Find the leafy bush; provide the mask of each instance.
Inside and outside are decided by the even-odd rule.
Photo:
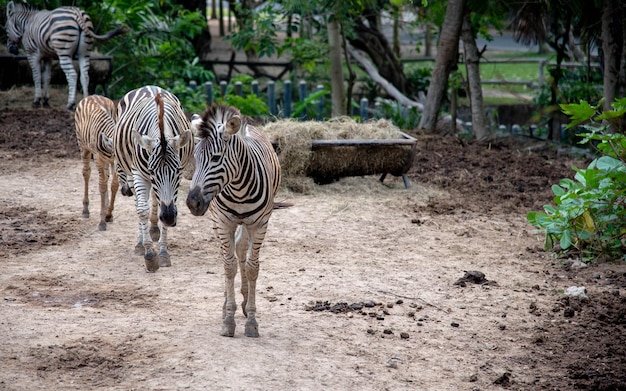
[[[614,101],[611,111],[597,113],[602,103],[594,107],[583,101],[579,104],[562,104],[561,109],[573,120],[567,127],[574,127],[586,122],[583,128],[587,131],[580,134],[585,138],[580,143],[593,145],[601,155],[590,163],[586,169],[573,168],[576,172],[574,179],[564,179],[552,186],[555,205],[544,205],[544,212],[529,212],[526,219],[545,233],[545,250],[554,250],[563,254],[575,253],[583,260],[588,261],[602,259],[609,260],[619,258],[626,260],[626,138],[623,133],[610,133],[607,125],[623,118],[626,113],[626,98]]]
[[[108,91],[112,98],[119,99],[128,91],[146,85],[158,85],[179,95],[182,105],[188,110],[204,106],[205,98],[197,91],[193,91],[188,88],[189,82],[193,80],[200,86],[215,79],[213,73],[203,67],[196,55],[191,41],[206,28],[206,18],[203,13],[185,10],[173,0],[154,2],[146,0],[110,0],[105,3],[95,5],[88,9],[92,17],[109,18],[123,24],[128,30],[127,34],[99,43],[99,47],[114,57],[114,69]]]

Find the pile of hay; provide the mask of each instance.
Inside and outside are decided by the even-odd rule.
[[[328,182],[337,179],[340,175],[333,177],[334,173],[339,173],[345,171],[345,165],[355,165],[353,160],[344,149],[338,153],[342,155],[320,162],[318,158],[312,159],[313,152],[311,146],[313,140],[384,140],[401,138],[399,129],[389,121],[383,119],[364,123],[360,123],[348,117],[341,117],[336,119],[323,122],[313,121],[300,121],[287,119],[266,124],[262,129],[275,146],[280,158],[283,176],[283,184],[292,191],[305,192],[313,185],[305,178],[313,172],[319,173],[319,166],[322,165],[324,173],[319,175],[327,177]],[[317,178],[316,182],[320,183],[325,178]],[[361,155],[358,160],[368,160]]]

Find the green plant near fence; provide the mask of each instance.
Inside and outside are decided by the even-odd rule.
[[[573,120],[567,127],[575,127],[584,123],[585,132],[579,133],[583,138],[580,144],[590,144],[601,154],[584,169],[573,168],[576,173],[573,179],[563,179],[552,187],[554,195],[553,205],[544,205],[544,212],[528,212],[527,219],[530,223],[545,233],[545,249],[555,251],[561,255],[574,254],[584,261],[626,259],[626,136],[622,133],[611,133],[608,125],[622,121],[626,113],[626,98],[615,100],[610,111],[597,112],[602,105],[592,106],[582,100],[580,104],[562,104],[561,109]]]

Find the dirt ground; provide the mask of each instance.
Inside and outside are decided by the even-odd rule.
[[[169,231],[172,267],[146,274],[142,257],[134,255],[137,221],[133,199],[118,196],[113,221],[104,232],[97,231],[99,200],[95,167],[90,183],[91,219],[81,218],[82,176],[71,114],[63,109],[11,109],[4,94],[0,110],[0,265],[0,390],[149,390],[501,390],[626,390],[626,266],[621,262],[576,269],[542,251],[542,237],[525,220],[526,213],[551,201],[550,185],[572,174],[571,166],[585,163],[548,144],[522,139],[506,138],[486,144],[468,143],[456,138],[418,135],[418,155],[409,175],[412,186],[406,190],[400,178],[388,177],[382,186],[377,177],[346,178],[303,194],[282,190],[278,198],[295,206],[275,211],[262,251],[257,303],[260,339],[243,337],[243,315],[238,311],[235,338],[220,337],[223,276],[216,240],[212,239],[208,218],[192,216],[183,202],[190,182],[185,180],[179,194],[179,225]],[[572,286],[585,286],[589,299],[565,297],[564,290]],[[486,279],[455,284],[468,271],[481,271]]]

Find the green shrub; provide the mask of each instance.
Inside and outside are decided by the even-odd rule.
[[[626,259],[626,137],[621,133],[610,133],[607,125],[623,118],[626,111],[626,98],[614,101],[611,111],[597,113],[602,103],[594,107],[583,101],[579,104],[562,104],[561,109],[573,120],[567,127],[574,127],[584,123],[585,132],[579,133],[583,138],[580,144],[591,144],[601,155],[591,162],[586,169],[573,168],[576,172],[574,179],[564,179],[552,186],[554,205],[544,205],[544,212],[528,212],[527,220],[545,233],[545,250],[553,250],[562,254],[574,254],[586,261],[599,260]]]

